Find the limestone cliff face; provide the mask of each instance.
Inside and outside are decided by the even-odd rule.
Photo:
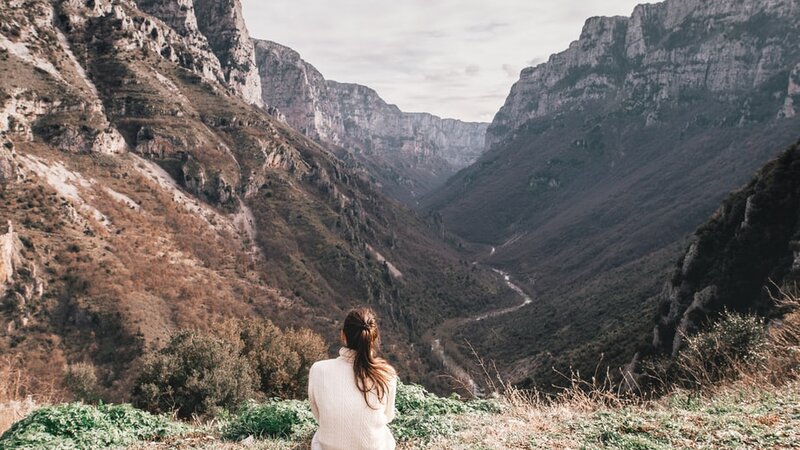
[[[195,0],[194,4],[196,11],[199,29],[204,33],[208,40],[212,49],[219,59],[224,71],[226,81],[248,102],[261,105],[261,87],[259,74],[255,65],[255,52],[244,21],[240,0]]]
[[[754,0],[736,1],[669,0],[661,3],[638,5],[630,17],[597,17],[588,20],[579,39],[571,44],[568,50],[550,57],[548,62],[523,70],[519,80],[512,88],[505,104],[496,116],[487,134],[487,145],[492,145],[512,135],[514,130],[531,119],[580,108],[590,101],[607,102],[622,106],[626,111],[638,111],[651,125],[657,122],[662,107],[695,91],[712,92],[734,99],[739,92],[763,87],[787,98],[785,109],[771,113],[783,117],[796,115],[794,95],[785,90],[791,71],[800,57],[793,41],[800,22],[800,3],[796,0]],[[745,111],[741,120],[749,120]]]
[[[263,99],[266,104],[277,107],[286,117],[289,124],[310,138],[349,150],[365,165],[373,167],[372,174],[378,173],[379,182],[394,184],[395,192],[402,200],[411,200],[443,182],[449,175],[471,163],[482,153],[486,123],[468,123],[451,119],[442,119],[431,114],[402,112],[398,107],[386,103],[373,89],[360,85],[326,80],[320,72],[301,58],[294,50],[273,42],[256,40],[257,63],[263,87]]]
[[[255,66],[254,51],[243,17],[239,0],[212,1],[202,0],[172,0],[168,1],[138,0],[137,5],[144,11],[161,20],[180,35],[194,47],[196,53],[212,53],[215,60],[211,62],[212,69],[222,76],[226,84],[249,103],[262,105],[260,80]]]

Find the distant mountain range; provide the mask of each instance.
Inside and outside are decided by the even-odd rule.
[[[483,153],[487,123],[470,123],[452,119],[443,119],[427,113],[405,113],[394,105],[387,104],[374,90],[362,85],[326,80],[321,73],[292,49],[270,41],[255,40],[257,63],[263,89],[262,97],[265,103],[278,109],[284,116],[288,124],[305,135],[329,147],[342,159],[364,169],[390,195],[410,205],[416,205],[418,199],[441,185],[458,170],[474,162]]]

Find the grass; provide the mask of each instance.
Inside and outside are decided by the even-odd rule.
[[[397,398],[398,417],[391,427],[400,449],[640,449],[705,449],[800,448],[800,382],[794,381],[782,386],[759,385],[747,380],[704,391],[678,390],[656,401],[614,406],[579,396],[565,397],[560,401],[544,403],[517,395],[491,401],[464,401],[434,396],[418,386],[408,385],[401,388]],[[241,449],[284,450],[306,448],[315,428],[307,403],[302,401],[272,401],[262,404],[248,404],[238,415],[192,427],[174,422],[162,416],[152,416],[125,405],[93,407],[76,403],[41,408],[16,425],[0,439],[0,449],[84,448],[88,449],[122,447],[132,450],[157,449]]]
[[[689,391],[678,391],[658,401],[618,408],[580,404],[559,404],[536,407],[517,405],[490,422],[468,416],[461,418],[464,431],[450,438],[438,440],[428,447],[436,449],[467,448],[499,449],[504,448],[549,449],[667,449],[800,448],[800,384],[796,383],[780,388],[757,388],[745,382],[727,387],[707,396],[701,396]]]

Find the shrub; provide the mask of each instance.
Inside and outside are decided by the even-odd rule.
[[[107,405],[91,406],[80,403],[73,403],[54,406],[42,407],[14,425],[0,437],[0,449],[23,448],[32,450],[47,449],[104,449],[117,446],[124,446],[140,440],[157,440],[169,435],[182,432],[184,427],[162,416],[155,416],[126,405]]]
[[[89,403],[93,403],[99,401],[99,391],[96,373],[94,365],[87,363],[77,363],[68,365],[64,368],[64,375],[63,382],[68,391],[78,400]]]
[[[756,369],[764,363],[768,357],[770,345],[766,326],[763,319],[753,316],[725,312],[720,319],[707,330],[687,339],[686,347],[679,353],[677,360],[677,378],[680,383],[693,387],[699,387],[725,379],[734,378],[741,374],[743,370]]]
[[[228,425],[224,433],[226,439],[238,440],[251,436],[258,438],[268,437],[273,438],[296,438],[305,436],[316,428],[316,423],[307,401],[291,400],[275,400],[264,404],[251,403],[245,406]]]
[[[157,353],[148,355],[144,359],[141,372],[135,381],[132,396],[135,405],[154,412],[167,412],[176,411],[181,418],[217,413],[221,409],[233,409],[252,395],[253,380],[250,365],[241,356],[236,346],[218,337],[192,332],[180,332],[174,336],[166,347]]]
[[[227,327],[237,334],[242,346],[241,355],[250,362],[255,372],[258,389],[268,397],[295,398],[305,398],[307,390],[309,368],[313,363],[326,357],[327,352],[325,343],[319,335],[307,329],[296,330],[290,329],[282,331],[270,321],[249,319],[235,322]]]

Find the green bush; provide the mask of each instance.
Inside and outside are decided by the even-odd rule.
[[[754,316],[731,313],[726,311],[719,320],[706,330],[687,339],[685,348],[680,351],[677,360],[677,379],[681,383],[690,387],[699,387],[725,379],[735,378],[744,370],[757,369],[768,357],[770,345],[766,326],[763,319]]]
[[[213,414],[225,409],[231,410],[253,395],[253,379],[250,365],[240,354],[240,349],[231,343],[218,337],[194,332],[180,332],[174,336],[166,347],[157,353],[148,355],[143,360],[141,373],[135,380],[132,395],[134,405],[155,412],[176,412],[181,418],[188,418],[194,415],[204,415]]]
[[[65,366],[63,381],[64,385],[73,396],[77,400],[89,403],[95,403],[100,399],[98,382],[94,365],[87,363],[77,363]]]
[[[258,389],[268,397],[293,398],[304,398],[307,394],[308,375],[311,364],[327,357],[327,348],[324,341],[318,334],[306,329],[296,330],[292,329],[282,330],[269,321],[251,319],[234,322],[228,325],[230,338],[241,340],[242,349],[240,354],[249,361],[255,372]]]
[[[15,424],[0,437],[0,448],[37,450],[52,449],[78,449],[87,450],[102,449],[125,446],[141,440],[158,440],[166,436],[181,433],[186,428],[162,416],[155,416],[136,409],[129,405],[106,405],[92,406],[80,403],[71,403],[54,406],[42,407]]]
[[[291,400],[275,400],[264,404],[251,403],[246,405],[227,426],[224,433],[226,439],[238,440],[251,436],[258,438],[268,437],[275,438],[297,438],[307,435],[316,428],[316,423],[307,401]]]

